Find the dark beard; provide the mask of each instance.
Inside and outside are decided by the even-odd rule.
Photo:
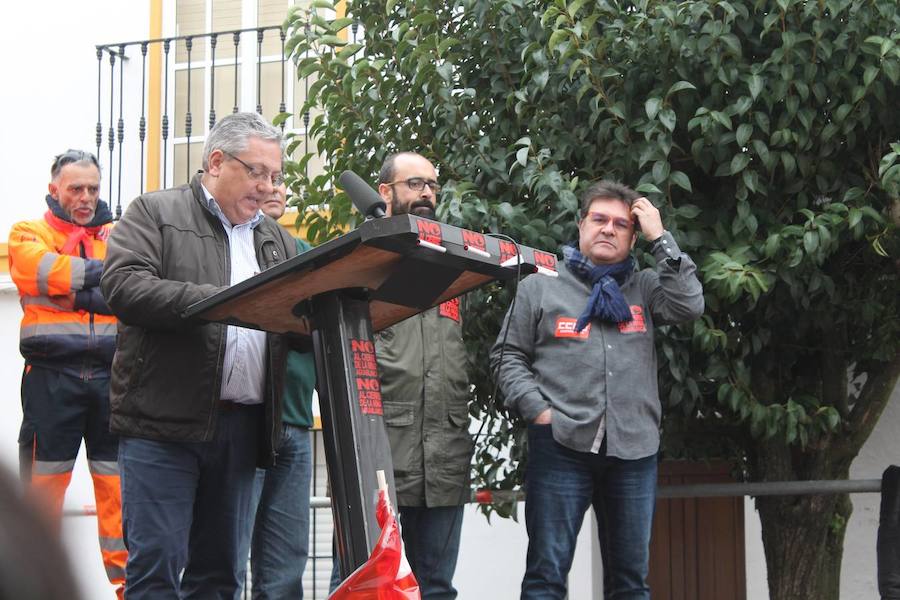
[[[410,207],[410,213],[416,216],[432,220],[436,220],[436,215],[435,208],[427,201],[418,201]]]
[[[392,215],[411,214],[415,216],[432,220],[436,220],[436,216],[435,207],[428,200],[422,199],[416,200],[407,207],[401,205],[397,200],[395,194],[392,199]]]

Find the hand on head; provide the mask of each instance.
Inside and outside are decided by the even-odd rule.
[[[640,230],[648,241],[653,241],[660,237],[664,231],[664,229],[659,211],[646,197],[641,197],[634,201],[631,208],[631,213],[635,220],[640,226]]]

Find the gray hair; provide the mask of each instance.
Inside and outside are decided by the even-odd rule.
[[[630,208],[635,200],[639,198],[639,194],[624,184],[610,180],[600,180],[590,185],[583,193],[581,199],[581,218],[585,217],[593,201],[598,199],[609,200],[618,200],[622,202]]]
[[[96,157],[90,152],[74,149],[68,149],[67,151],[55,156],[51,166],[51,181],[56,181],[60,174],[64,166],[71,164],[82,165],[92,165],[97,168],[98,172],[100,171],[99,163]]]
[[[202,161],[202,169],[207,170],[209,166],[209,157],[212,152],[217,149],[232,155],[238,154],[247,148],[249,138],[254,137],[266,141],[277,141],[284,152],[284,144],[281,132],[256,112],[239,112],[227,116],[215,124],[208,134],[203,150]]]

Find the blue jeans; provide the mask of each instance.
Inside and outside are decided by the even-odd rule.
[[[212,599],[239,599],[243,583],[244,557],[240,551],[243,537],[247,529],[258,448],[259,421],[262,417],[262,406],[220,410],[213,441],[207,442],[164,442],[128,437],[120,437],[119,451],[124,539],[129,552],[126,570],[126,596],[127,600]]]
[[[463,510],[462,505],[448,507],[399,507],[399,513],[402,535],[406,555],[418,583],[422,600],[454,600],[457,596],[457,591],[452,585],[452,579],[455,571],[459,549]],[[334,559],[329,591],[330,595],[340,584],[341,580],[336,549],[333,542]]]
[[[457,592],[452,583],[458,556],[463,513],[463,506],[433,507],[418,507],[400,506],[399,510],[400,524],[407,557],[414,574],[419,584],[422,600],[454,600],[457,596]]]
[[[306,429],[285,424],[276,466],[265,470],[258,468],[254,488],[253,510],[255,514],[250,555],[253,599],[298,599],[303,597],[302,577],[308,556],[310,512],[310,485],[312,469],[310,432]]]
[[[593,505],[597,519],[604,574],[604,596],[606,600],[650,600],[647,578],[649,565],[649,547],[655,503],[657,472],[656,454],[637,460],[625,460],[605,456],[605,441],[598,454],[573,451],[554,441],[550,425],[532,425],[528,427],[528,464],[526,470],[526,526],[529,538],[526,567],[521,596],[523,600],[565,599],[567,591],[567,578],[572,562],[578,533],[588,506]]]

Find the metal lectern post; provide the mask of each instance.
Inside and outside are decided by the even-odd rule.
[[[376,471],[383,470],[387,478],[392,504],[396,507],[391,456],[384,423],[369,308],[368,292],[362,288],[331,291],[311,298],[313,313],[317,316],[312,334],[317,372],[317,388],[323,420],[323,434],[332,498],[332,506],[336,531],[336,547],[340,560],[342,580],[347,578],[355,569],[367,560],[380,534],[380,528],[374,518],[378,489]]]

